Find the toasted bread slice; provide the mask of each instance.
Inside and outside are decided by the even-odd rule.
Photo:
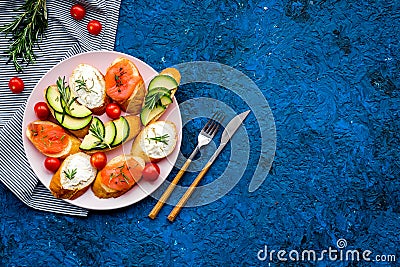
[[[119,104],[122,110],[133,115],[139,114],[140,113],[146,92],[144,81],[138,69],[134,63],[127,59],[120,56],[119,58],[115,59],[107,70],[105,77],[106,85],[106,93],[113,101]]]
[[[79,64],[73,71],[69,79],[69,85],[71,89],[72,94],[77,97],[77,101],[88,108],[96,115],[102,115],[105,111],[106,105],[110,103],[111,99],[107,96],[105,88],[105,82],[104,75],[96,68],[90,65],[86,64]]]
[[[58,125],[52,122],[48,121],[42,121],[38,120],[30,123],[27,127],[26,132],[26,136],[39,151],[47,157],[51,157],[63,159],[72,154],[76,153],[80,151],[79,147],[81,143],[79,139],[72,135],[68,133],[65,129]]]
[[[53,195],[58,198],[67,199],[73,200],[85,193],[95,179],[97,174],[97,169],[92,166],[90,162],[90,156],[82,152],[70,155],[66,158],[58,170],[54,175],[50,183],[50,189]]]
[[[132,156],[137,156],[143,158],[147,162],[157,162],[171,154],[174,150],[176,146],[178,137],[177,129],[174,123],[169,121],[158,121],[149,124],[143,129],[133,142],[131,152]]]
[[[145,163],[143,159],[139,157],[135,157],[131,155],[127,154],[123,154],[114,158],[110,161],[107,164],[97,175],[92,187],[92,190],[97,197],[102,198],[116,198],[124,194],[130,190],[142,177],[142,173]]]
[[[78,130],[70,130],[68,131],[72,133],[72,134],[78,138],[82,138],[88,134],[90,126],[90,124],[88,124],[85,128]]]

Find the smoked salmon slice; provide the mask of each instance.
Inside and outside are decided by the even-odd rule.
[[[41,124],[31,123],[28,125],[28,129],[31,133],[31,140],[34,145],[41,153],[46,154],[56,154],[61,152],[67,148],[69,143],[69,138],[65,130],[60,126],[52,124]]]
[[[101,172],[102,183],[108,187],[114,190],[122,191],[127,190],[137,183],[142,176],[142,172],[143,168],[135,159],[131,158],[121,163],[116,163],[105,167]]]
[[[128,99],[134,92],[138,83],[142,83],[143,79],[135,65],[129,60],[124,58],[120,58],[111,65],[107,71],[106,76],[105,74],[106,93],[110,98],[117,102],[120,102]]]

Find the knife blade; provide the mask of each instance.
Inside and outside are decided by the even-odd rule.
[[[215,160],[220,153],[242,124],[242,123],[246,118],[250,112],[252,110],[248,110],[236,116],[228,123],[223,132],[221,137],[221,141],[219,146],[210,159],[207,165],[211,165]]]

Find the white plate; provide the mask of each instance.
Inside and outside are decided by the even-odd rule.
[[[43,76],[32,92],[27,102],[26,108],[24,113],[22,138],[26,155],[31,167],[41,182],[48,188],[53,174],[45,168],[43,164],[46,157],[39,152],[28,139],[25,134],[25,129],[30,122],[37,120],[34,110],[34,106],[37,102],[44,101],[44,91],[49,85],[54,84],[59,77],[66,77],[67,82],[73,70],[79,63],[86,63],[96,67],[104,74],[108,66],[118,57],[124,57],[130,59],[138,68],[147,86],[149,81],[158,73],[155,70],[145,63],[138,59],[129,55],[112,51],[95,51],[80,54],[72,57],[59,63]],[[94,210],[109,210],[124,207],[135,203],[145,198],[157,189],[167,177],[171,171],[175,163],[179,153],[181,142],[182,122],[179,107],[175,98],[173,102],[159,120],[168,120],[174,122],[178,130],[178,142],[173,153],[158,163],[161,173],[159,178],[154,182],[146,182],[143,179],[129,191],[118,198],[104,199],[97,198],[90,189],[83,195],[75,200],[66,200],[77,206]],[[130,152],[132,141],[126,143],[121,147],[106,153],[109,160],[121,154]],[[105,114],[99,117],[105,122],[110,119]]]

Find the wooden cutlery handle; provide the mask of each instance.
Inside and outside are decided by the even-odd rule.
[[[183,175],[184,174],[191,163],[192,162],[190,158],[189,158],[182,167],[176,176],[163,194],[152,210],[148,215],[151,219],[155,219],[161,209],[170,196]]]
[[[176,217],[179,213],[182,208],[186,203],[194,191],[201,180],[207,172],[211,165],[209,161],[193,182],[179,201],[178,203],[171,212],[168,217],[168,220],[172,222],[173,221],[174,221]]]

